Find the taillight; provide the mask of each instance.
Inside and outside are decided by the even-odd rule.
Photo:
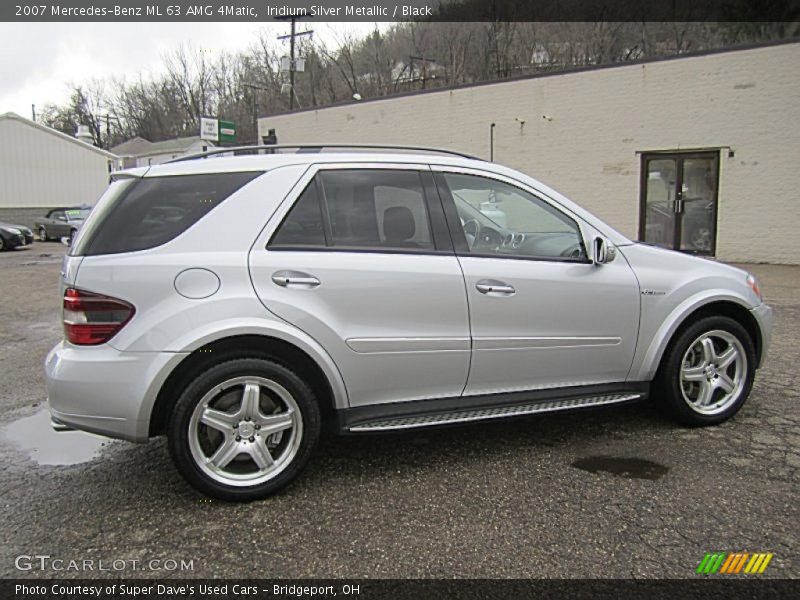
[[[106,296],[72,288],[68,288],[65,292],[63,303],[63,320],[66,339],[72,344],[81,345],[98,345],[108,341],[121,330],[128,321],[133,317],[135,310],[132,305],[124,301]]]

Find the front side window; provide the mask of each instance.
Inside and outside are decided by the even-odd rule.
[[[469,253],[546,259],[587,260],[579,227],[576,221],[537,197],[524,190],[497,180],[465,174],[445,173],[443,177],[452,196]]]

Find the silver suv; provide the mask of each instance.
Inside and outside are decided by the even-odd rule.
[[[200,491],[227,500],[250,500],[271,494],[292,480],[307,462],[324,424],[342,433],[391,431],[618,404],[653,397],[685,425],[714,425],[732,417],[745,402],[769,343],[772,315],[753,276],[737,268],[633,242],[547,186],[512,169],[462,155],[421,149],[300,147],[261,149],[255,155],[198,157],[119,173],[84,225],[62,266],[64,338],[46,358],[47,389],[54,427],[79,429],[138,442],[166,433],[170,452],[181,474]]]

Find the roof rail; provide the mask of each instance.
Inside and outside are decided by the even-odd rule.
[[[446,149],[433,148],[421,146],[412,146],[381,144],[305,143],[303,144],[250,145],[230,147],[220,147],[204,152],[175,158],[165,162],[172,163],[201,159],[221,154],[233,153],[234,157],[238,153],[267,154],[275,154],[277,150],[295,149],[299,153],[319,153],[326,148],[363,150],[361,149],[380,150],[398,150],[436,153],[457,156],[468,159],[484,161],[484,159],[460,152]]]

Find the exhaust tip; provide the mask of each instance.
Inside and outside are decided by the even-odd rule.
[[[50,420],[52,429],[57,432],[70,431],[74,431],[72,428],[51,416]]]

